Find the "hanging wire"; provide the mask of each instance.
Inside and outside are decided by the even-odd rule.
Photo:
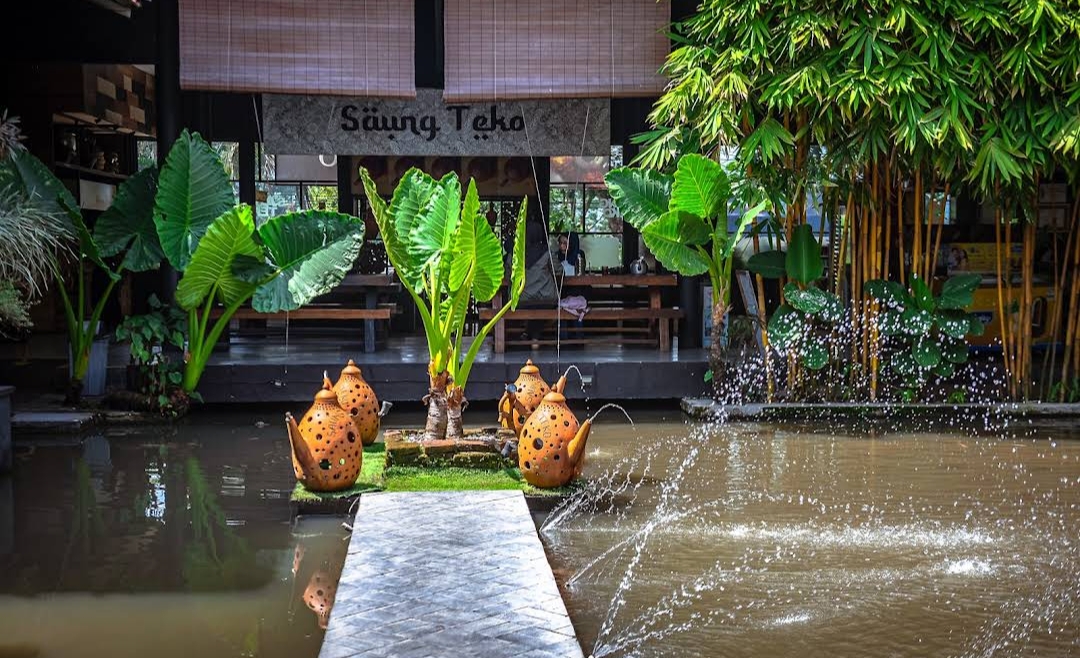
[[[283,376],[282,380],[274,381],[275,385],[280,386],[286,386],[288,375],[290,322],[289,311],[285,311],[285,336],[284,349]],[[256,165],[259,172],[262,172],[262,165],[261,150],[263,142],[263,135],[259,118],[257,102],[254,93],[251,97],[253,109],[253,113],[257,131],[259,147],[256,154]],[[257,221],[257,198],[256,200],[255,216]]]
[[[556,369],[561,371],[561,317],[562,309],[561,305],[563,284],[557,274],[554,261],[549,244],[547,250],[549,264],[556,287],[557,295]],[[544,204],[539,202],[540,187],[538,180],[526,115],[523,104],[519,103],[526,139],[530,163],[534,180],[534,186],[537,191],[538,204],[545,233],[545,238],[549,240],[550,229],[544,208]]]

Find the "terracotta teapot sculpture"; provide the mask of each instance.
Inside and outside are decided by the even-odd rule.
[[[374,443],[378,435],[381,417],[389,410],[390,404],[385,402],[382,409],[372,387],[364,380],[361,370],[351,358],[340,375],[334,387],[341,407],[352,416],[356,429],[363,445],[368,446]]]
[[[558,380],[554,387],[550,387],[540,375],[538,367],[529,359],[520,370],[518,380],[506,387],[506,391],[500,400],[498,408],[500,425],[505,428],[513,429],[520,439],[522,429],[527,420],[550,391],[563,393],[566,383],[565,375]]]
[[[526,422],[519,437],[518,452],[519,467],[525,480],[536,487],[549,488],[564,486],[580,475],[584,462],[585,447],[592,423],[591,418],[580,424],[567,406],[565,397],[559,392],[549,392]]]
[[[352,416],[340,406],[337,394],[333,390],[329,379],[325,374],[322,389],[316,394],[313,405],[303,416],[299,425],[289,412],[285,414],[292,453],[295,476],[310,491],[335,491],[348,488],[354,484],[360,472],[363,456],[362,445]]]

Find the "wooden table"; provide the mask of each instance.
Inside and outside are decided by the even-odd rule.
[[[395,275],[385,274],[347,274],[334,292],[362,292],[364,296],[364,309],[373,310],[378,308],[378,298],[380,293],[394,293],[400,291],[400,283]],[[364,320],[364,352],[375,352],[375,319],[368,318]]]
[[[586,287],[594,289],[637,288],[644,288],[648,296],[648,310],[659,319],[663,314],[661,294],[664,288],[676,287],[678,278],[673,274],[645,274],[641,275],[621,274],[585,274],[562,276],[560,290]],[[500,353],[505,351],[506,341],[505,318],[496,325],[494,332],[495,352]],[[670,349],[670,324],[666,321],[659,321],[659,343],[661,351]],[[501,288],[492,301],[494,311],[500,309],[503,304],[503,292]],[[528,310],[519,309],[518,313],[528,313]],[[627,316],[635,315],[627,312]],[[613,309],[612,313],[620,312]]]

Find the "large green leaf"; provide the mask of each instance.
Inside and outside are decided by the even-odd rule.
[[[233,206],[234,199],[231,185],[223,166],[216,153],[197,133],[191,134],[185,129],[170,150],[158,179],[158,190],[155,202],[154,217],[162,250],[173,267],[180,271],[186,270],[203,236],[214,221]]]
[[[942,351],[943,357],[949,362],[956,364],[962,364],[967,362],[969,355],[969,349],[967,344],[962,341],[954,341],[943,346]]]
[[[904,309],[900,316],[901,320],[901,327],[904,333],[914,336],[923,336],[928,334],[932,326],[933,321],[933,317],[929,312],[919,309],[914,308]]]
[[[911,289],[916,306],[923,311],[933,311],[935,307],[935,301],[931,289],[923,279],[913,275],[911,278]]]
[[[964,309],[972,305],[974,292],[980,285],[982,277],[978,274],[962,274],[949,278],[943,285],[937,303],[939,309]]]
[[[820,370],[828,363],[829,355],[827,348],[822,343],[810,341],[805,345],[801,355],[801,361],[809,370]]]
[[[241,257],[256,259],[265,258],[263,247],[256,242],[254,221],[251,208],[245,204],[233,208],[211,223],[199,243],[177,288],[176,301],[185,311],[200,306],[216,287],[221,300],[227,305],[241,301],[255,292],[255,285],[236,277],[233,272],[234,262]]]
[[[417,258],[411,243],[415,236],[414,230],[421,221],[421,217],[433,195],[440,189],[440,183],[418,168],[411,168],[405,174],[394,191],[389,210],[394,219],[398,235],[401,236],[410,256],[410,267],[418,269],[422,266],[423,261]]]
[[[487,219],[480,215],[477,190],[474,182],[470,181],[466,196],[465,209],[462,214],[454,245],[454,259],[451,265],[449,284],[451,290],[457,290],[466,285],[471,285],[473,296],[479,301],[488,301],[493,298],[503,280],[502,247]]]
[[[784,276],[786,272],[786,252],[779,250],[770,250],[754,254],[747,260],[747,268],[752,272],[768,279],[778,279]]]
[[[407,248],[407,235],[400,233],[394,217],[378,192],[376,185],[365,168],[360,167],[359,174],[365,190],[365,194],[379,229],[379,233],[389,260],[400,280],[414,293],[419,294],[422,290],[422,283],[419,268],[412,266],[412,260]]]
[[[509,302],[512,309],[516,309],[525,286],[525,243],[527,208],[527,196],[522,201],[517,218],[515,230],[515,237],[511,262]]]
[[[934,319],[942,332],[943,333],[953,338],[962,339],[970,332],[971,327],[969,315],[963,311],[953,310],[945,310],[934,313]]]
[[[149,167],[132,176],[121,185],[112,204],[98,219],[94,228],[94,239],[102,256],[109,257],[126,251],[120,268],[140,272],[158,268],[164,256],[160,244],[154,219],[154,208],[157,183],[157,172],[155,168]]]
[[[668,211],[674,177],[649,169],[642,169],[627,167],[621,167],[612,170],[604,176],[612,199],[625,221],[640,230],[645,226],[657,220]]]
[[[912,347],[912,357],[919,366],[925,368],[930,368],[936,366],[941,362],[942,355],[939,345],[931,338],[925,337],[916,341]]]
[[[661,264],[685,276],[694,276],[708,272],[710,264],[706,257],[691,245],[701,244],[709,239],[710,229],[701,218],[684,211],[670,211],[665,213],[657,220],[645,226],[642,232],[643,241]]]
[[[362,220],[348,215],[322,211],[307,211],[280,215],[264,223],[257,234],[269,252],[271,260],[280,273],[259,287],[252,302],[253,308],[261,312],[274,312],[298,309],[316,297],[328,293],[337,286],[352,267],[363,245],[364,233]]]
[[[799,224],[794,230],[786,254],[785,268],[788,277],[803,284],[808,284],[822,277],[824,273],[824,267],[820,248],[814,235],[812,227],[807,224]]]
[[[789,304],[781,304],[770,319],[767,326],[769,342],[781,350],[785,350],[799,342],[805,328],[806,323],[803,315]]]
[[[727,230],[727,218],[725,214],[716,223],[717,240],[723,244],[720,254],[721,259],[730,258],[744,234],[754,221],[767,207],[767,202],[763,201],[747,209],[743,214],[734,232],[728,237]]]
[[[898,310],[914,305],[914,301],[900,283],[879,279],[867,281],[863,286],[864,293],[872,298],[884,303],[890,308]]]
[[[452,244],[461,212],[461,187],[456,174],[452,172],[437,182],[433,192],[420,212],[409,236],[408,249],[413,261],[423,269],[440,264],[448,252]]]
[[[721,213],[726,232],[726,205],[731,192],[728,179],[720,164],[714,160],[697,154],[688,154],[679,159],[671,191],[670,210],[682,210],[703,218],[712,218]]]
[[[37,207],[56,217],[68,217],[68,209],[78,209],[78,204],[69,190],[38,158],[25,150],[11,151],[7,159],[0,166],[0,189],[8,189],[21,194],[32,200]]]

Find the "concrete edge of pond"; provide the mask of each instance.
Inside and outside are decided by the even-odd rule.
[[[347,516],[356,512],[356,501],[366,493],[371,494],[381,491],[373,489],[367,492],[360,492],[348,495],[334,497],[330,496],[317,500],[290,500],[290,507],[293,519],[302,516]],[[561,503],[568,498],[570,494],[539,495],[523,493],[530,512],[543,513],[550,512]],[[466,493],[470,490],[463,490],[459,493]]]
[[[76,434],[105,427],[153,426],[171,423],[173,420],[155,413],[88,409],[32,409],[17,411],[11,415],[12,430],[22,436],[60,433],[69,434]]]
[[[754,403],[738,405],[726,405],[709,398],[683,398],[680,405],[684,413],[697,420],[710,420],[722,415],[736,421],[773,420],[791,420],[826,417],[883,418],[895,417],[901,414],[908,418],[939,415],[943,413],[961,413],[970,417],[990,415],[1031,418],[1067,418],[1080,416],[1080,403],[1042,403],[1038,402],[1016,403],[833,403]]]

